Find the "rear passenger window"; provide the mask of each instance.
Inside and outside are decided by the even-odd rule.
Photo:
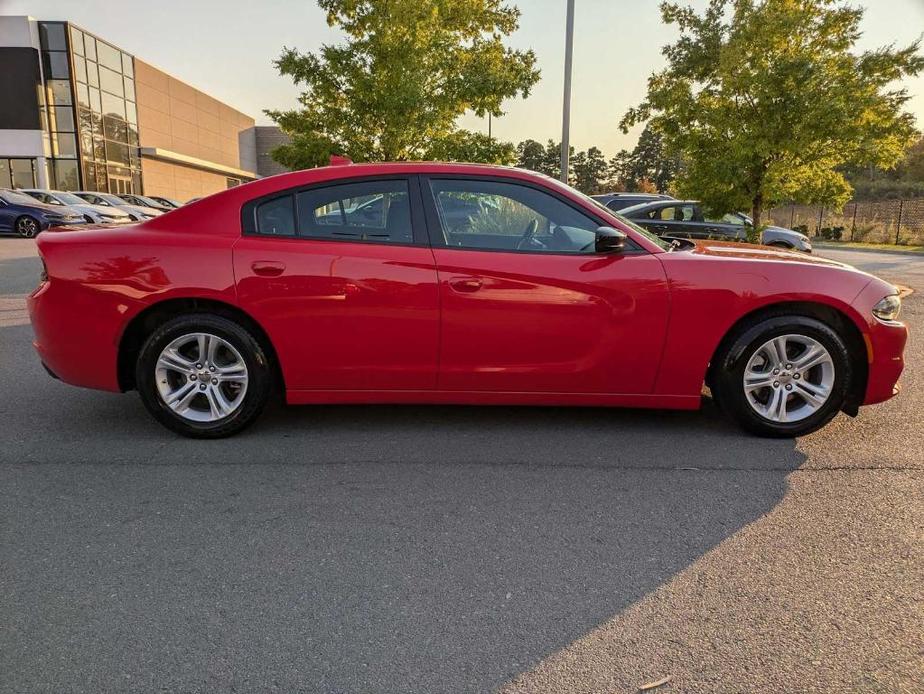
[[[285,196],[267,201],[258,205],[256,212],[258,233],[265,235],[295,236],[295,221],[292,196]]]
[[[381,180],[331,186],[304,191],[296,194],[298,217],[298,235],[307,237],[338,240],[353,240],[389,243],[414,243],[407,181],[401,180]]]

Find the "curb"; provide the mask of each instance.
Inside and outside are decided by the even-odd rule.
[[[819,243],[812,241],[813,249],[830,250],[837,250],[864,253],[895,255],[924,259],[924,252],[920,251],[902,251],[891,249],[879,249],[868,247],[864,247],[842,246],[837,244]]]

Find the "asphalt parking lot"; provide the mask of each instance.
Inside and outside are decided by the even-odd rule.
[[[746,436],[720,418],[708,402],[696,413],[593,409],[426,407],[276,407],[244,434],[228,441],[196,442],[174,437],[148,417],[134,393],[121,396],[71,388],[46,376],[32,350],[24,301],[40,271],[31,240],[0,238],[0,692],[204,691],[363,692],[635,692],[644,683],[672,678],[655,692],[919,692],[924,678],[924,303],[920,291],[906,300],[903,316],[912,329],[903,394],[852,419],[842,415],[821,432],[795,441],[769,441]],[[820,251],[924,291],[924,257]]]

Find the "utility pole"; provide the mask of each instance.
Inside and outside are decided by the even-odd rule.
[[[566,31],[564,77],[563,112],[561,150],[561,181],[567,185],[568,182],[570,145],[569,141],[570,131],[570,111],[573,41],[574,17],[574,0],[567,0]]]

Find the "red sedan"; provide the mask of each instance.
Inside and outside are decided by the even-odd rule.
[[[840,410],[856,415],[859,406],[881,402],[896,394],[907,330],[897,319],[900,301],[895,287],[843,264],[771,248],[719,242],[663,241],[557,181],[522,170],[488,166],[412,163],[332,166],[273,177],[230,189],[132,227],[42,234],[37,242],[45,274],[29,302],[38,353],[49,372],[69,384],[112,391],[137,390],[152,415],[172,430],[196,438],[234,434],[255,420],[276,388],[291,403],[435,403],[614,406],[687,409],[699,408],[704,383],[727,414],[753,433],[772,436],[799,436],[823,426]]]

